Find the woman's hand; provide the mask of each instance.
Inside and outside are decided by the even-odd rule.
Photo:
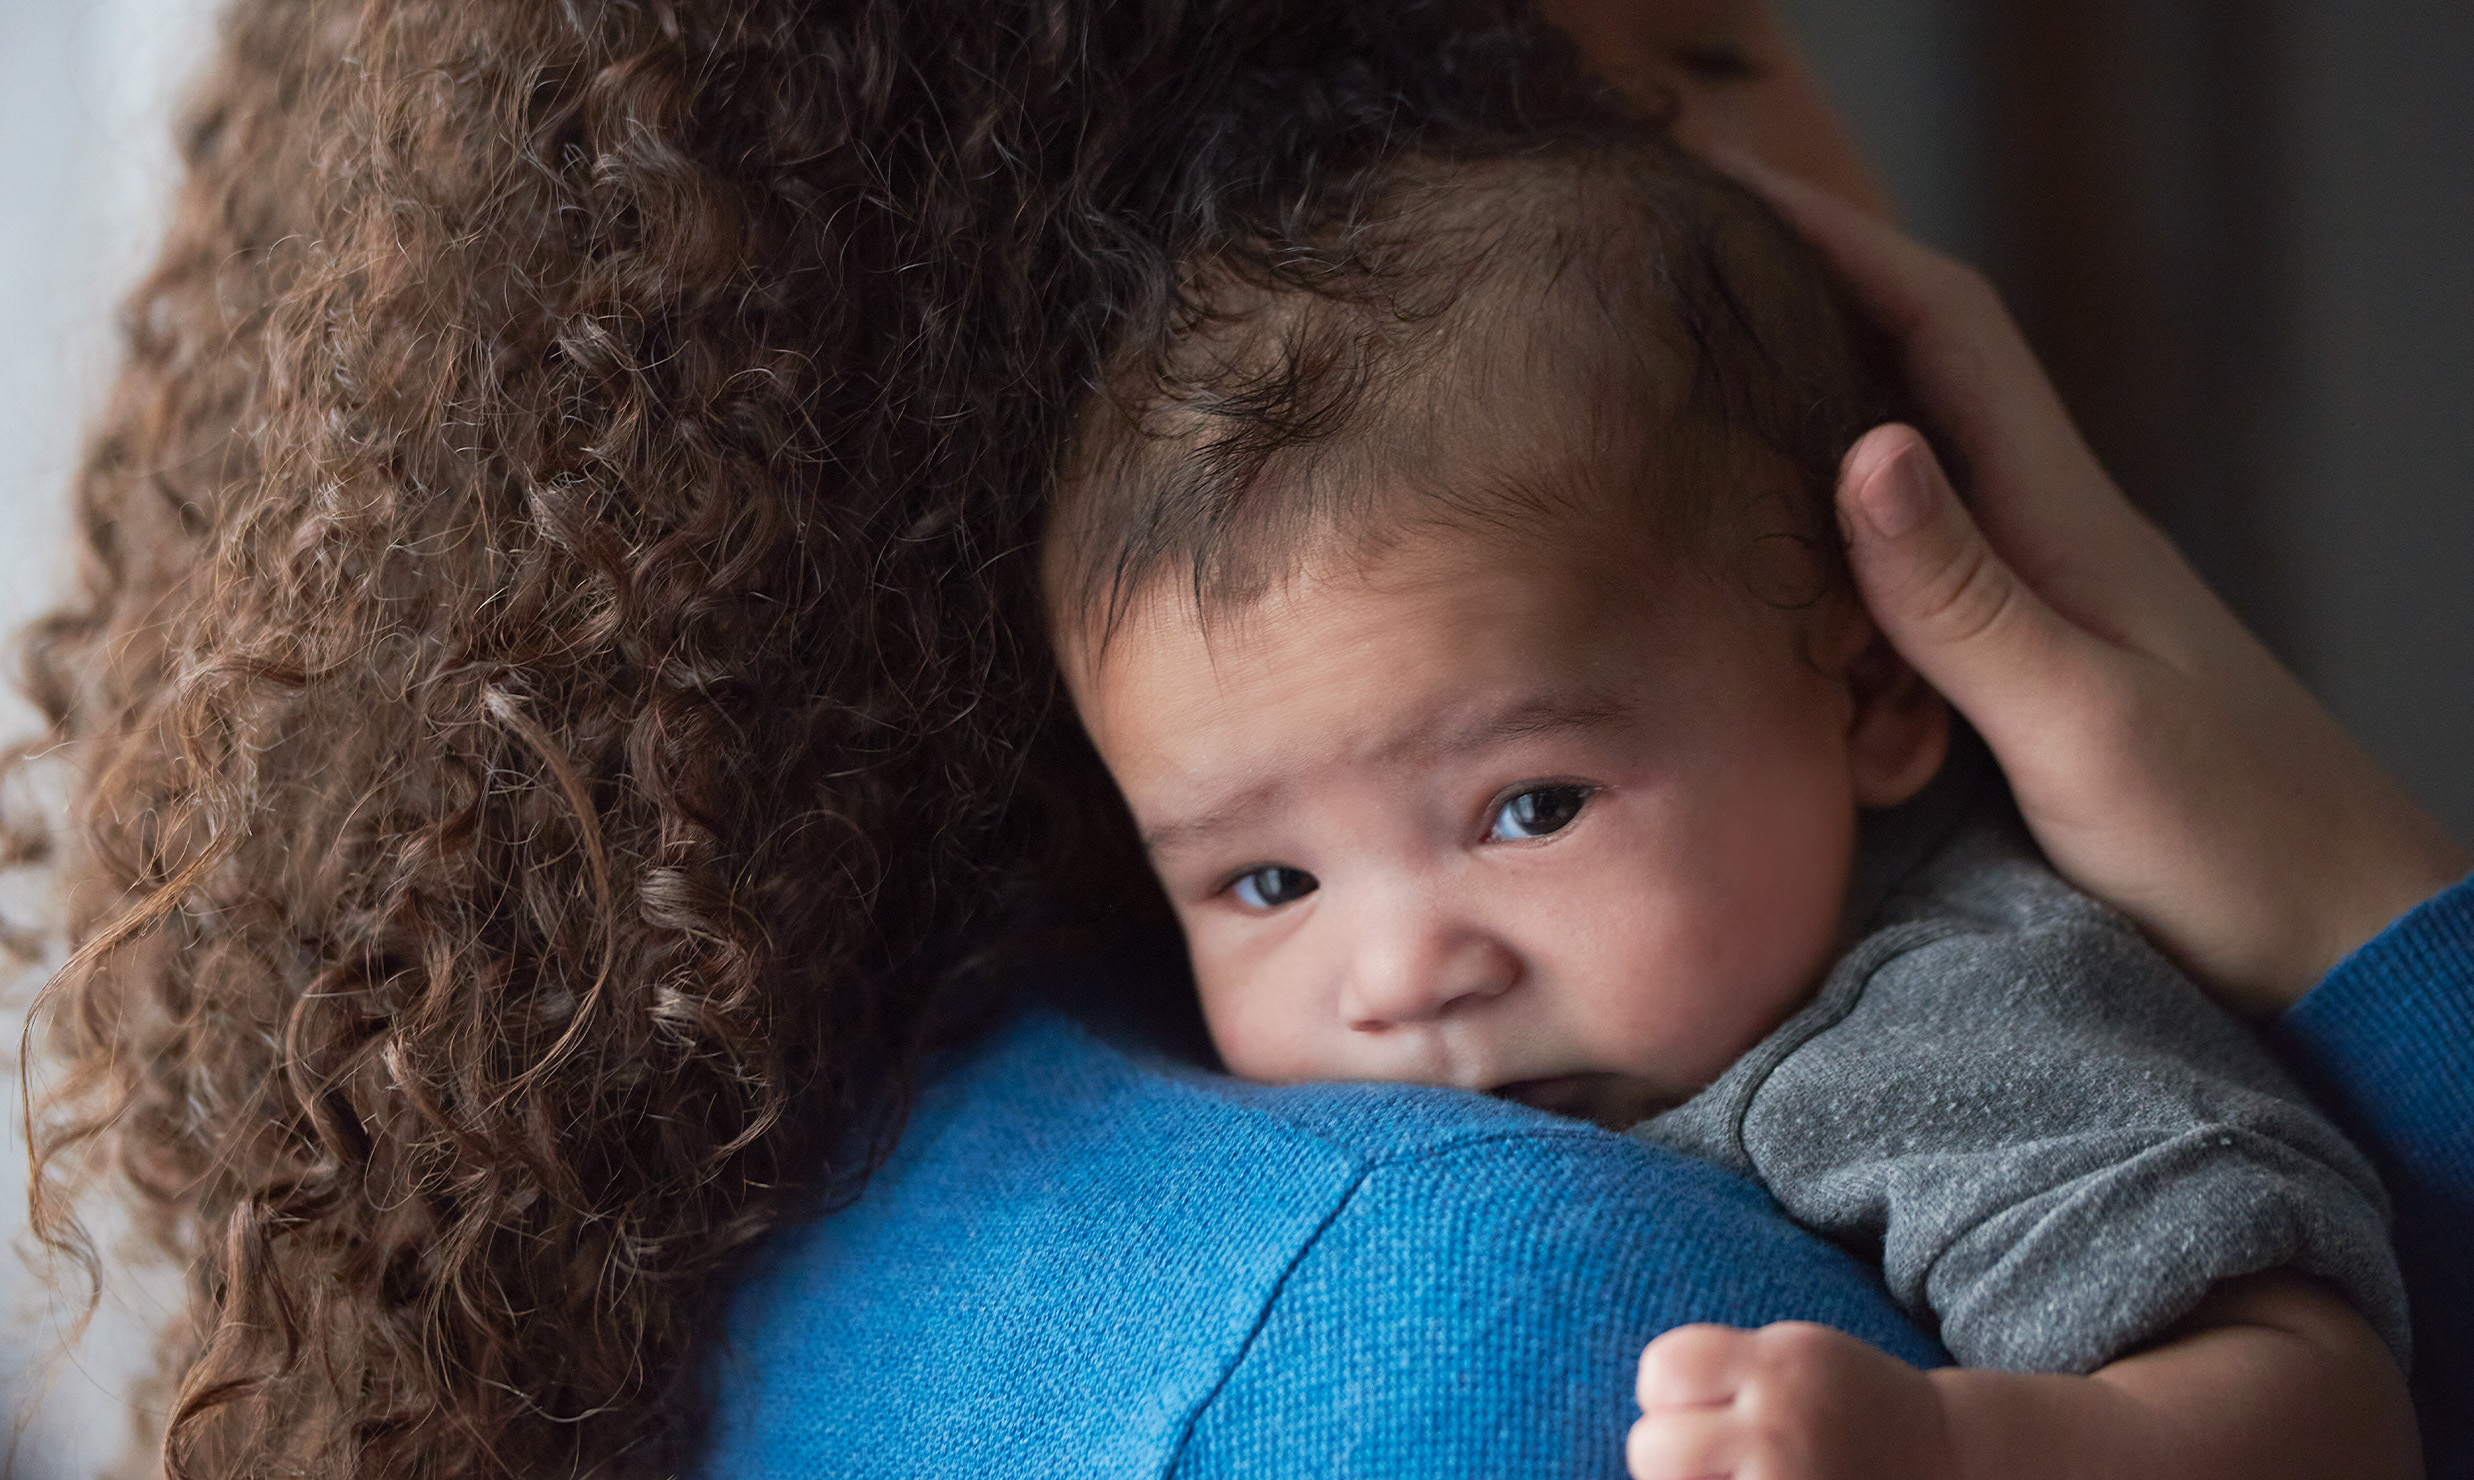
[[[1574,38],[1590,66],[1647,108],[1672,112],[1674,138],[1696,152],[1738,150],[1886,216],[1889,199],[1767,0],[1542,0],[1545,16]]]
[[[2069,878],[2127,913],[2219,999],[2253,1015],[2280,1011],[2393,918],[2466,874],[2469,855],[2400,790],[2230,612],[2098,466],[1994,292],[1980,276],[1824,192],[1736,154],[1720,161],[1772,201],[1825,257],[1902,355],[1911,384],[1969,485],[1964,506],[1923,438],[1904,425],[1876,428],[1847,455],[1837,497],[1863,597],[1893,644],[1971,720],[1993,749],[2040,844]]]

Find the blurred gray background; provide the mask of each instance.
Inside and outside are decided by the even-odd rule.
[[[2464,837],[2474,838],[2474,364],[2474,7],[2391,0],[1779,0],[1917,231],[1993,273],[2113,469],[2348,724]],[[109,365],[109,308],[145,260],[169,186],[167,99],[203,52],[202,0],[0,0],[0,622],[12,628],[42,607],[66,574],[61,493]],[[99,1329],[75,1355],[46,1363],[65,1310],[22,1272],[0,1279],[0,1409],[14,1409],[14,1475],[85,1474],[120,1445],[142,1327],[163,1296],[136,1285],[109,1290]],[[22,1199],[13,1134],[0,1166],[9,1199]],[[17,731],[25,710],[0,698],[0,725]]]
[[[2474,841],[2474,227],[2474,6],[2390,0],[1778,0],[1916,230],[1992,273],[2105,461],[2277,650],[2460,837]]]

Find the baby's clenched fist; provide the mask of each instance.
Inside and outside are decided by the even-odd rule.
[[[1956,1473],[1939,1392],[1926,1374],[1846,1334],[1818,1325],[1790,1321],[1750,1331],[1715,1325],[1684,1326],[1658,1337],[1643,1351],[1636,1390],[1642,1413],[1628,1436],[1627,1459],[1632,1480],[1888,1480],[1941,1480]]]

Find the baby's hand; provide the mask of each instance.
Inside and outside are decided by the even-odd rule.
[[[1936,1480],[1956,1473],[1939,1392],[1926,1374],[1846,1334],[1808,1323],[1780,1323],[1749,1331],[1714,1325],[1683,1326],[1659,1337],[1644,1350],[1636,1390],[1643,1415],[1630,1430],[1626,1456],[1632,1480],[1870,1480],[1874,1477]]]

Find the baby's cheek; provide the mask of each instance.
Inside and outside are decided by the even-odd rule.
[[[1316,1052],[1321,1036],[1307,1032],[1304,1005],[1295,1000],[1294,983],[1288,991],[1281,990],[1281,974],[1264,971],[1230,951],[1216,948],[1207,935],[1188,929],[1189,952],[1206,1024],[1227,1071],[1242,1078],[1275,1083],[1340,1076],[1337,1067],[1323,1062]]]
[[[1580,945],[1629,980],[1600,1026],[1609,1040],[1631,1045],[1633,1072],[1652,1077],[1680,1094],[1702,1087],[1809,998],[1832,961],[1852,835],[1852,808],[1843,824],[1834,821],[1825,796],[1819,806],[1782,814],[1757,806],[1740,808],[1708,829],[1694,829],[1696,844],[1637,882],[1630,901],[1611,900],[1598,916],[1606,925]]]
[[[1826,827],[1797,829],[1780,838],[1760,869],[1749,873],[1741,887],[1728,891],[1712,908],[1713,934],[1707,957],[1715,964],[1708,1007],[1713,1034],[1725,1039],[1718,1068],[1752,1046],[1810,998],[1835,958],[1851,842],[1852,818],[1845,833]]]
[[[1653,977],[1637,980],[1621,1020],[1605,1025],[1603,1041],[1635,1045],[1625,1069],[1658,1085],[1672,1098],[1679,1101],[1706,1086],[1755,1043],[1781,1015],[1761,1000],[1772,995],[1763,984],[1749,983],[1743,973],[1708,955],[1696,960],[1683,955]]]

